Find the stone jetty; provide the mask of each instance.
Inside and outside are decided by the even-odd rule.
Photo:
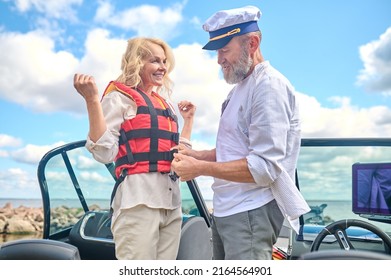
[[[14,208],[11,203],[8,203],[4,205],[4,207],[0,208],[0,233],[7,234],[16,234],[29,233],[42,232],[43,226],[43,208],[33,208],[21,206]]]
[[[34,208],[30,207],[21,206],[14,208],[11,203],[6,203],[0,210],[0,234],[15,234],[38,233],[43,231],[43,221],[44,223],[43,207]],[[65,206],[61,206],[51,210],[51,218],[52,216],[51,226],[59,228],[66,228],[67,226],[74,225],[82,216],[85,212],[80,208],[69,208]],[[100,208],[95,205],[91,206],[91,210],[96,210]]]

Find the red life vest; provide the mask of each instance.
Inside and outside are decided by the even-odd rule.
[[[135,117],[124,121],[121,125],[119,143],[119,150],[115,160],[115,172],[118,179],[124,170],[129,174],[145,173],[150,172],[170,172],[171,164],[173,157],[171,148],[179,143],[179,138],[177,118],[174,112],[163,98],[156,93],[152,92],[152,97],[137,89],[133,89],[121,83],[115,82],[110,82],[105,91],[103,97],[114,90],[118,91],[130,97],[137,104],[137,112]]]

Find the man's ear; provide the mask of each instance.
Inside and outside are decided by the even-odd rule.
[[[260,44],[260,40],[259,36],[253,35],[250,38],[250,45],[249,49],[251,53],[255,53],[258,49]]]

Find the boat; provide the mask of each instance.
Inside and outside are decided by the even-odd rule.
[[[311,211],[300,218],[300,230],[297,234],[285,222],[274,248],[273,253],[273,260],[347,259],[391,259],[391,212],[386,203],[378,207],[360,205],[364,193],[368,192],[367,187],[360,185],[363,181],[355,179],[358,175],[355,169],[357,165],[369,163],[377,168],[391,169],[391,138],[303,138],[301,144],[301,148],[296,173],[296,185],[310,205]],[[37,177],[41,191],[44,214],[43,239],[16,240],[3,243],[0,248],[0,259],[65,259],[88,260],[115,260],[115,249],[111,230],[110,197],[115,178],[114,173],[114,164],[101,164],[95,161],[85,147],[85,139],[63,145],[48,151],[38,164]],[[177,260],[213,260],[211,228],[211,211],[204,197],[203,190],[210,188],[202,178],[180,183],[182,198],[182,230]],[[391,193],[391,184],[383,186]],[[361,175],[368,171],[360,171]]]

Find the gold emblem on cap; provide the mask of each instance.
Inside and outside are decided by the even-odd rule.
[[[224,38],[228,36],[234,35],[235,34],[240,33],[241,29],[240,28],[236,28],[224,34],[214,37],[210,39],[209,40],[209,41],[213,41]]]

